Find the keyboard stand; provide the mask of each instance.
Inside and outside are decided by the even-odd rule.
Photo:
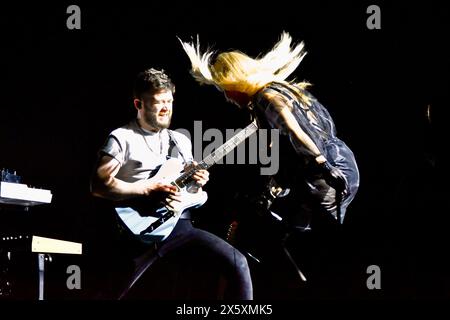
[[[11,207],[20,207],[23,211],[28,212],[30,207],[38,205],[51,203],[52,198],[52,194],[50,190],[31,188],[21,182],[22,178],[15,173],[9,170],[3,169],[0,172],[0,209],[2,206]],[[46,253],[47,252],[81,254],[81,244],[47,238],[37,237],[33,236],[32,241],[32,252],[38,252],[39,295],[39,300],[44,300],[44,283],[45,261],[51,261],[51,256]],[[0,296],[6,296],[10,295],[10,291],[7,272],[5,272],[4,286],[0,278]],[[8,262],[10,259],[11,251],[7,252]],[[16,239],[16,237],[11,237],[11,241]],[[4,287],[7,292],[2,292]],[[5,240],[10,241],[9,236]]]
[[[38,268],[39,276],[38,274],[39,284],[39,291],[38,300],[44,300],[44,278],[45,266],[45,262],[46,254],[40,253],[38,255]]]

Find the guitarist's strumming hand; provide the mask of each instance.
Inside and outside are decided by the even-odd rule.
[[[176,204],[181,202],[181,194],[178,190],[176,186],[170,184],[158,182],[153,182],[150,180],[139,180],[136,184],[140,185],[141,192],[143,196],[148,197],[156,204],[161,203],[167,206],[172,210],[176,210]]]
[[[182,203],[182,196],[180,192],[171,192],[165,199],[163,202],[167,208],[177,212],[181,212],[180,204]]]
[[[177,192],[177,187],[171,184],[158,182],[154,182],[150,180],[141,180],[133,183],[137,185],[140,190],[140,194],[144,196],[149,196],[154,197],[160,194],[173,194]]]

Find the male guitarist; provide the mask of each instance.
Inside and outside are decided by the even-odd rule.
[[[182,252],[193,250],[199,259],[211,258],[211,261],[197,261],[199,265],[218,267],[217,271],[226,281],[224,293],[218,293],[217,297],[241,300],[251,300],[253,296],[250,274],[246,259],[242,254],[224,240],[206,231],[193,227],[188,210],[177,209],[184,200],[179,186],[169,181],[159,181],[152,178],[168,159],[178,158],[185,168],[191,168],[197,164],[193,160],[191,142],[186,136],[168,129],[172,117],[175,86],[164,71],[151,68],[138,74],[134,87],[134,106],[137,111],[137,117],[124,126],[111,132],[100,151],[98,164],[91,185],[93,195],[120,203],[138,200],[142,204],[148,202],[148,211],[142,215],[142,219],[158,206],[164,208],[165,213],[173,213],[178,218],[172,228],[163,228],[162,237],[152,240],[151,231],[147,225],[139,230],[136,235],[149,235],[151,244],[147,251],[133,259],[133,272],[125,282],[124,288],[118,293],[118,298],[131,298],[132,288],[142,286],[138,281],[149,266],[159,259],[163,263],[166,258],[178,254],[186,260],[191,260]],[[200,168],[191,175],[192,183],[200,193],[204,193],[201,188],[207,183],[209,174],[206,170]],[[186,269],[192,261],[178,261],[181,268]],[[122,219],[132,232],[134,223],[127,223],[126,213]],[[190,298],[178,296],[174,298]],[[203,296],[200,298],[216,298]]]

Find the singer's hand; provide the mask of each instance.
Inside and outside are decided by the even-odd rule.
[[[323,177],[328,185],[336,190],[336,193],[340,193],[343,197],[347,192],[347,183],[346,179],[341,170],[333,166],[327,161],[321,163],[320,166]]]

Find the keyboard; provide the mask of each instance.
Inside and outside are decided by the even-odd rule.
[[[26,207],[50,203],[52,199],[52,194],[50,190],[35,188],[30,188],[25,184],[13,182],[0,181],[0,203],[13,205],[26,206]]]

